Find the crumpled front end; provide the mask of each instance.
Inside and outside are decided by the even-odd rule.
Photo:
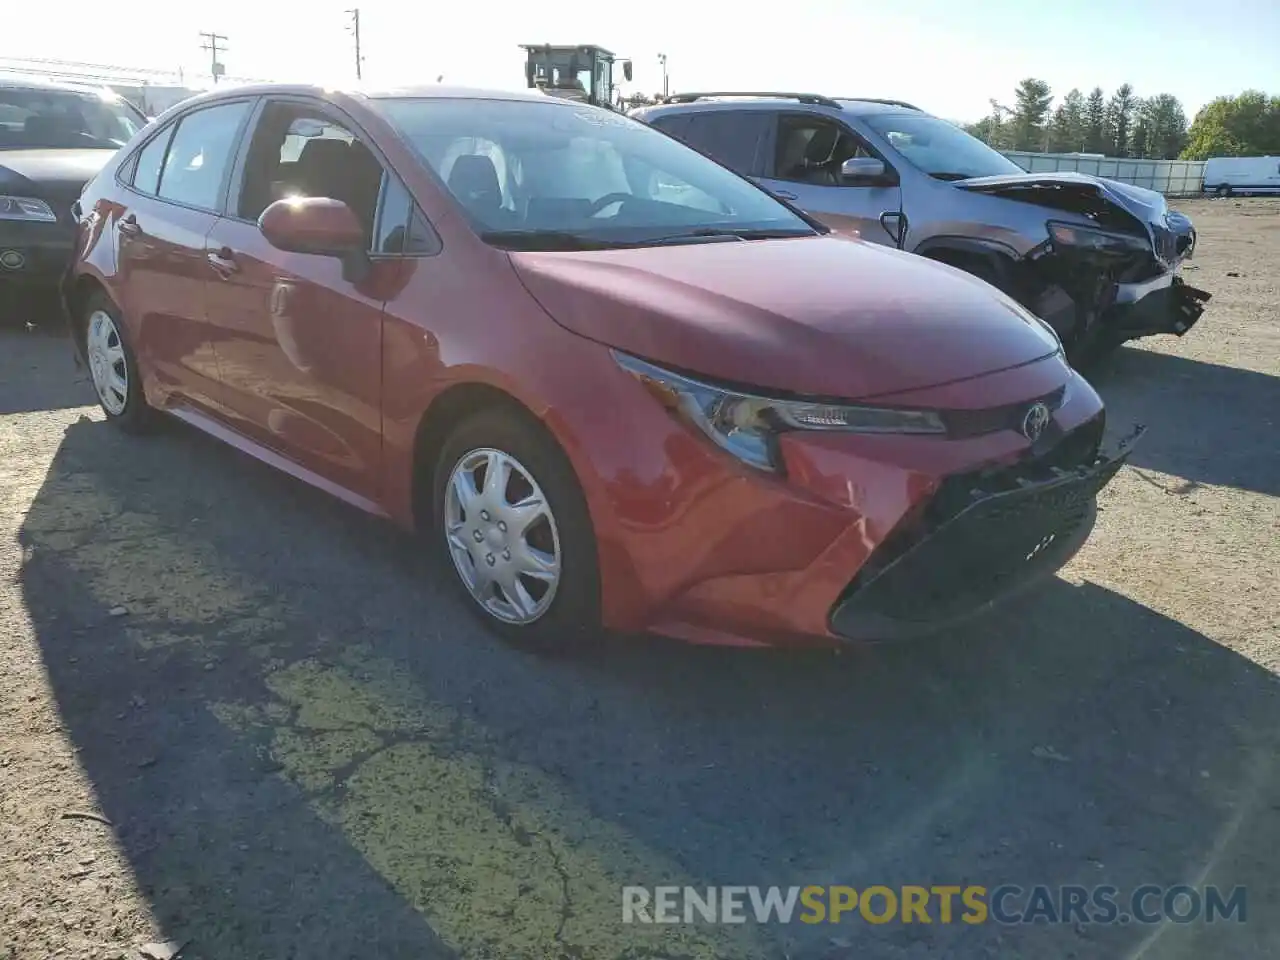
[[[1122,467],[1142,427],[1110,455],[1100,451],[1105,418],[1101,415],[1043,456],[1000,467],[949,477],[933,497],[902,523],[877,550],[839,598],[830,613],[831,632],[850,641],[898,639],[931,632],[969,618],[1056,572],[1078,552],[1090,535],[1096,519],[1096,497]]]
[[[1178,274],[1181,265],[1194,254],[1197,236],[1190,218],[1169,209],[1162,195],[1136,186],[1078,175],[1052,174],[980,179],[957,183],[958,187],[1044,208],[1047,239],[1026,255],[1008,291],[1055,329],[1074,361],[1086,359],[1129,340],[1160,334],[1184,335],[1198,322],[1211,295],[1186,283]]]

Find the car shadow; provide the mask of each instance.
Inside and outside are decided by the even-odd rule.
[[[1106,402],[1109,423],[1146,422],[1150,432],[1135,448],[1129,462],[1138,468],[1147,468],[1178,477],[1190,484],[1220,485],[1280,497],[1280,455],[1276,438],[1277,413],[1280,409],[1280,378],[1252,371],[1126,346],[1085,374]]]
[[[315,956],[618,957],[898,957],[932,951],[952,957],[1121,955],[1157,939],[1161,958],[1274,956],[1279,927],[1264,905],[1278,894],[1269,854],[1280,845],[1277,679],[1263,667],[1111,589],[1054,579],[999,615],[930,641],[837,652],[738,651],[680,646],[648,638],[608,638],[577,658],[542,658],[508,648],[477,628],[414,541],[187,429],[135,439],[86,418],[70,426],[20,531],[21,585],[67,733],[165,933],[191,944],[183,958]],[[737,930],[623,926],[619,909],[623,884],[1023,884],[1183,884],[1247,885],[1253,908],[1247,922],[1161,926],[910,924],[799,925]]]
[[[30,330],[0,327],[0,415],[77,407],[95,403],[96,399],[88,373],[75,369],[71,342],[62,332],[42,327]]]

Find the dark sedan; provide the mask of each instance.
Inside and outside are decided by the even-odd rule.
[[[145,116],[128,102],[106,90],[38,79],[0,79],[0,321],[22,317],[35,299],[56,291],[58,280],[70,261],[76,229],[71,209],[86,182],[102,168],[106,161],[148,121]]]

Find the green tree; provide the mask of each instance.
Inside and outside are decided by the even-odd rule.
[[[1055,108],[1050,126],[1050,152],[1070,152],[1082,150],[1085,145],[1084,97],[1078,89],[1073,88]]]
[[[1021,82],[1015,92],[1015,105],[1011,120],[1014,148],[1021,150],[1044,150],[1045,134],[1052,97],[1049,85],[1044,81],[1034,78],[1027,78]]]
[[[1095,87],[1088,96],[1084,106],[1085,152],[1100,153],[1106,152],[1106,104],[1104,92],[1101,87]]]
[[[1153,156],[1151,144],[1151,127],[1147,116],[1144,111],[1146,101],[1140,101],[1135,109],[1133,127],[1129,139],[1129,156],[1137,158],[1148,158]]]
[[[1115,157],[1124,157],[1129,155],[1130,138],[1137,99],[1130,84],[1124,83],[1116,91],[1106,106],[1106,143],[1108,148],[1106,152]]]
[[[1280,97],[1270,97],[1259,91],[1251,90],[1234,97],[1218,98],[1200,110],[1191,125],[1186,146],[1181,155],[1185,159],[1206,159],[1212,156],[1280,155]]]
[[[1137,126],[1145,129],[1145,151],[1137,155],[1165,159],[1177,158],[1187,143],[1187,120],[1181,103],[1175,96],[1165,93],[1151,97],[1141,102],[1136,113]]]

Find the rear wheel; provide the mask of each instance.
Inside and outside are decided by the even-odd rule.
[[[1215,192],[1216,196],[1225,198],[1232,195],[1232,191],[1230,185],[1222,184],[1217,187]]]
[[[461,423],[444,444],[435,472],[433,498],[437,523],[432,535],[471,610],[505,639],[546,650],[571,647],[596,633],[600,625],[599,575],[595,540],[584,496],[566,456],[540,426],[504,409],[489,409],[473,415]]]
[[[129,343],[117,308],[102,294],[91,295],[85,306],[83,326],[86,356],[92,382],[100,404],[108,420],[126,431],[137,432],[150,425],[154,412],[145,399],[135,355]]]

